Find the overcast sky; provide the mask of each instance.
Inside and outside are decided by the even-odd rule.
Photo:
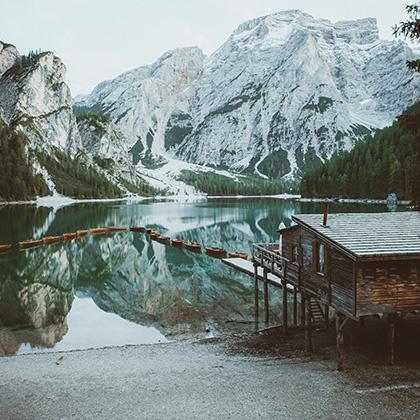
[[[313,15],[334,21],[368,17],[377,17],[381,38],[393,39],[391,27],[405,17],[404,6],[407,1],[395,0],[0,0],[0,40],[14,44],[22,54],[32,49],[52,50],[63,60],[67,67],[67,81],[74,95],[90,92],[93,87],[102,80],[112,78],[125,71],[154,61],[167,50],[185,46],[200,46],[207,55],[220,46],[238,25],[248,19],[287,9],[300,9]]]

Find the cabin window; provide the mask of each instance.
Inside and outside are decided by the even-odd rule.
[[[298,263],[298,247],[297,245],[293,245],[292,248],[292,252],[291,261],[294,263]]]
[[[316,258],[317,263],[316,270],[318,273],[323,274],[325,273],[325,245],[321,243],[317,243],[316,251],[317,260]]]

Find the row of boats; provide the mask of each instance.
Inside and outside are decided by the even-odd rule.
[[[129,231],[144,233],[148,234],[152,240],[159,242],[166,245],[171,245],[175,247],[181,248],[185,248],[186,250],[199,253],[203,252],[202,246],[198,243],[194,242],[187,242],[182,239],[177,238],[173,239],[167,236],[161,235],[160,232],[151,228],[141,227],[131,227]],[[205,253],[210,256],[220,258],[237,258],[248,259],[248,254],[241,252],[227,252],[225,249],[217,247],[204,247]]]
[[[25,240],[18,243],[18,249],[27,249],[43,245],[48,245],[71,240],[91,234],[93,235],[127,231],[128,229],[123,226],[111,226],[113,227],[95,228],[87,230],[81,230],[71,233],[65,233],[61,236],[47,236],[37,240]],[[130,232],[135,232],[148,234],[152,240],[156,241],[163,244],[185,249],[192,252],[203,253],[203,248],[199,243],[191,242],[187,242],[180,238],[172,239],[167,236],[161,235],[159,231],[151,228],[134,226],[129,228]],[[241,252],[227,252],[225,249],[217,247],[204,247],[205,253],[210,256],[218,258],[237,258],[248,259],[248,254]],[[8,252],[13,249],[13,245],[0,245],[0,253]]]
[[[31,239],[22,241],[17,244],[19,249],[27,249],[36,247],[42,245],[48,245],[58,243],[62,241],[67,241],[72,240],[76,238],[85,236],[89,234],[95,235],[96,234],[110,233],[114,232],[127,231],[127,228],[122,226],[112,226],[114,227],[98,228],[94,228],[87,230],[79,230],[75,232],[71,233],[65,233],[60,236],[47,236],[37,240]],[[7,245],[0,245],[0,253],[3,253],[9,251],[13,248],[13,245],[9,244]]]

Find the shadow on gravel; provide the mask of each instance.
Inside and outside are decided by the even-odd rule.
[[[398,321],[396,332],[395,365],[390,367],[387,362],[387,320],[374,317],[366,319],[363,328],[357,323],[349,320],[345,329],[345,367],[342,373],[353,386],[362,388],[369,387],[402,384],[420,384],[420,316],[408,315]],[[293,360],[302,362],[313,361],[327,361],[331,370],[335,371],[335,324],[331,324],[328,332],[323,328],[315,328],[313,332],[313,350],[310,354],[306,352],[304,332],[303,328],[291,328],[287,336],[283,335],[281,327],[273,328],[257,333],[230,336],[225,341],[227,354],[234,355]]]

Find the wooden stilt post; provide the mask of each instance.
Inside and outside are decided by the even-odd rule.
[[[296,286],[294,286],[293,291],[293,323],[295,327],[296,327],[298,323],[297,318],[297,290]]]
[[[301,290],[301,307],[300,305],[301,311],[301,315],[300,313],[301,318],[300,323],[301,321],[301,327],[305,327],[306,319],[306,314],[305,307],[306,309],[305,300],[305,295]]]
[[[343,332],[344,324],[344,317],[341,313],[336,313],[336,350],[337,366],[337,370],[341,371],[343,369],[344,363],[344,336]]]
[[[393,365],[395,361],[395,332],[396,318],[396,314],[392,313],[388,314],[387,318],[388,324],[388,361],[390,365]]]
[[[264,303],[265,327],[268,327],[269,325],[269,303],[268,286],[267,271],[265,268],[263,272],[264,280]]]
[[[287,283],[284,279],[283,282],[283,286],[282,290],[283,294],[283,307],[282,320],[283,334],[285,335],[287,334],[288,324],[288,319],[287,290]]]
[[[330,330],[329,329],[329,305],[325,304],[327,305],[324,305],[324,315],[326,331]]]
[[[305,296],[306,317],[305,324],[305,334],[306,350],[309,352],[313,351],[312,350],[312,326],[311,305],[311,298],[309,295]]]
[[[255,308],[254,306],[255,312],[255,330],[258,331],[259,327],[259,299],[258,278],[258,265],[254,263],[254,300]]]

